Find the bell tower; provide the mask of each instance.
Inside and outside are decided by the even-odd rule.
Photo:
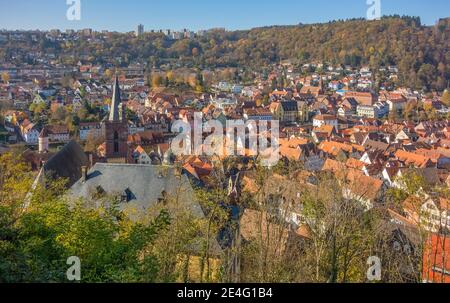
[[[125,105],[122,104],[120,87],[118,78],[116,75],[113,89],[113,93],[110,112],[108,119],[105,123],[106,151],[106,157],[108,162],[117,163],[126,163],[128,156],[128,148],[127,144],[128,134],[128,126],[125,111]]]

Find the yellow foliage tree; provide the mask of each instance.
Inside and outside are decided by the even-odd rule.
[[[9,73],[5,72],[3,73],[2,73],[1,77],[3,82],[7,84],[8,82],[9,84],[10,77]]]

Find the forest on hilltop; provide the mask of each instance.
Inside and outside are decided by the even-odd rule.
[[[36,49],[42,51],[55,51],[62,63],[75,64],[79,61],[97,63],[111,63],[121,67],[137,61],[149,63],[151,67],[159,68],[162,64],[171,68],[184,67],[210,68],[221,67],[239,67],[255,71],[259,71],[283,60],[290,60],[298,65],[309,62],[326,62],[334,65],[338,64],[355,66],[368,65],[375,69],[383,66],[396,65],[399,69],[400,84],[419,89],[424,88],[442,90],[448,87],[450,76],[450,18],[442,19],[433,26],[423,26],[419,17],[411,17],[389,16],[377,21],[368,21],[364,19],[356,19],[317,24],[290,26],[278,26],[259,28],[243,31],[212,30],[205,35],[192,39],[172,40],[161,33],[147,33],[139,38],[131,34],[109,33],[107,39],[90,39],[83,37],[77,41],[51,42],[42,35],[39,44],[32,43],[31,39],[22,43],[9,43],[0,47],[0,61],[8,61],[14,53],[16,60],[26,59],[27,51],[22,52],[23,58],[17,55],[18,50]]]

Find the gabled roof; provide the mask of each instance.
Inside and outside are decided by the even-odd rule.
[[[349,168],[358,169],[356,170],[361,170],[367,165],[363,162],[353,158],[349,158],[346,163],[346,166]]]
[[[289,111],[293,111],[297,112],[298,110],[298,105],[296,101],[284,101],[280,103],[282,107],[285,112]]]
[[[144,149],[143,150],[142,146],[138,145],[139,146],[135,149],[134,153],[136,153],[140,155],[144,153],[146,153]]]
[[[303,86],[301,90],[300,89],[300,93],[305,94],[311,94],[318,95],[322,92],[322,88],[321,87],[307,86]]]
[[[82,197],[88,200],[96,200],[92,197],[92,193],[99,185],[103,188],[105,192],[112,196],[117,195],[128,189],[134,194],[135,199],[129,203],[120,205],[122,210],[134,208],[133,209],[142,215],[150,208],[158,203],[164,191],[167,193],[175,193],[177,189],[183,190],[183,200],[192,210],[194,215],[200,217],[204,216],[202,209],[195,201],[193,190],[187,178],[183,176],[179,179],[175,174],[175,169],[170,167],[161,166],[96,163],[89,171],[87,176],[87,180],[80,180],[73,185],[70,190],[70,195],[77,198]]]
[[[138,165],[97,163],[88,173],[86,180],[80,180],[73,185],[69,192],[69,196],[75,198],[82,198],[88,201],[97,202],[96,194],[97,188],[101,187],[107,196],[116,196],[120,197],[125,191],[129,193],[132,198],[128,201],[123,201],[118,205],[121,210],[133,220],[138,221],[147,217],[158,206],[162,199],[175,199],[179,196],[180,198],[176,206],[167,205],[168,210],[172,215],[177,213],[178,206],[183,209],[188,210],[194,218],[201,219],[205,217],[205,213],[200,205],[196,200],[194,191],[187,177],[183,175],[177,176],[175,168],[167,166]],[[213,238],[211,245],[211,253],[217,255],[221,253],[221,249],[219,243]],[[192,243],[192,249],[195,253],[201,245],[200,243]]]
[[[369,199],[371,200],[376,198],[380,192],[382,188],[383,182],[379,179],[367,176],[361,173],[354,170],[350,170],[347,176],[348,185],[348,189],[350,190],[353,195],[363,199]]]
[[[336,133],[334,126],[328,125],[322,125],[321,127],[315,128],[313,130],[314,133],[322,133],[326,134],[327,137],[329,137],[334,133]]]
[[[383,182],[379,179],[367,176],[357,169],[352,168],[348,166],[341,162],[329,159],[327,159],[323,168],[321,169],[324,171],[330,171],[339,178],[345,179],[345,184],[344,188],[353,198],[358,199],[372,200],[376,198],[380,192],[382,188]]]
[[[329,171],[335,173],[339,173],[339,172],[343,173],[346,169],[346,167],[344,163],[334,160],[328,158],[325,162],[323,167],[322,168],[323,171]]]
[[[337,156],[341,150],[347,153],[352,153],[356,151],[363,151],[363,148],[357,145],[353,145],[332,141],[324,141],[326,142],[322,142],[319,146],[319,149],[326,153],[335,156]]]
[[[387,213],[389,216],[392,222],[398,225],[403,225],[401,226],[412,228],[416,227],[416,222],[405,217],[395,211],[391,209],[387,209]]]
[[[363,145],[365,149],[379,151],[384,152],[388,149],[389,145],[389,144],[380,141],[376,141],[368,139]]]
[[[409,152],[404,151],[399,149],[395,154],[395,157],[402,162],[403,162],[407,165],[413,165],[416,167],[421,168],[425,168],[431,162],[430,158],[420,155]]]
[[[293,148],[288,146],[284,146],[282,145],[279,150],[282,157],[284,157],[290,160],[296,161],[300,160],[302,150],[301,150],[297,148]]]
[[[329,115],[326,114],[322,115],[318,115],[314,117],[314,120],[321,121],[332,121],[337,120],[337,117],[333,115]]]
[[[63,149],[57,153],[46,162],[43,167],[45,173],[45,177],[50,177],[53,179],[57,179],[64,178],[68,179],[69,184],[68,182],[67,186],[72,186],[75,182],[81,178],[81,167],[89,165],[89,161],[86,155],[78,143],[71,141],[63,147]]]
[[[280,103],[278,102],[272,102],[269,107],[270,111],[273,112],[277,112],[279,109]]]
[[[46,127],[44,127],[41,131],[39,135],[39,138],[48,138],[49,134],[48,135],[48,131]]]
[[[297,148],[298,146],[308,144],[308,140],[304,138],[301,138],[293,137],[289,139],[279,139],[279,141],[280,145],[292,148]]]
[[[443,150],[435,149],[428,150],[430,149],[428,149],[420,148],[416,150],[415,149],[414,153],[420,155],[430,158],[433,162],[434,163],[438,162],[441,159],[445,158],[449,158],[449,156],[444,153]],[[448,151],[449,153],[450,151],[450,150]]]
[[[65,125],[47,125],[47,126],[43,128],[46,129],[47,133],[50,134],[56,135],[59,134],[68,134],[69,132],[69,130],[67,126]]]

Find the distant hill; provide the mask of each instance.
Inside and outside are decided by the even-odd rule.
[[[411,87],[443,90],[448,84],[450,77],[450,18],[442,19],[434,26],[423,26],[418,17],[383,17],[380,21],[369,21],[357,19],[319,24],[288,26],[274,26],[242,31],[227,32],[222,29],[209,32],[204,36],[193,39],[171,40],[159,33],[148,33],[138,39],[130,34],[111,34],[108,40],[88,41],[84,37],[74,44],[49,42],[44,37],[37,47],[47,51],[53,49],[60,55],[64,63],[74,63],[81,59],[101,63],[120,57],[122,62],[116,61],[115,64],[125,65],[137,59],[157,65],[168,62],[175,66],[198,67],[245,67],[259,70],[268,65],[288,59],[299,64],[314,61],[356,66],[369,65],[374,68],[382,66],[397,65],[400,72],[400,83]],[[22,46],[15,43],[0,49],[0,55],[7,53]],[[27,47],[35,48],[37,43],[29,43]]]

